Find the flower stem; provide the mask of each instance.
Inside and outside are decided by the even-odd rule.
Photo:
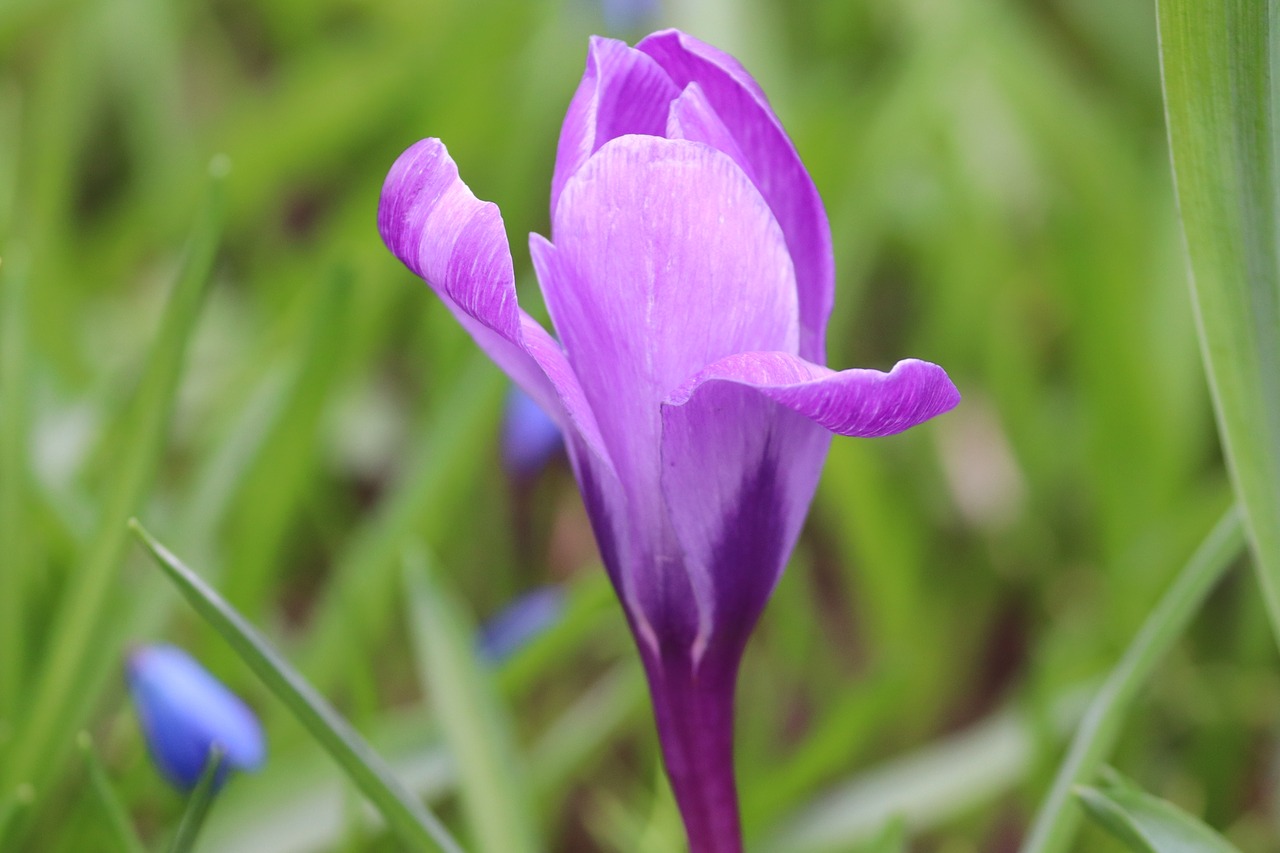
[[[742,843],[733,756],[733,708],[736,667],[696,667],[682,656],[653,661],[646,656],[646,665],[664,763],[687,830],[691,853],[742,853]]]

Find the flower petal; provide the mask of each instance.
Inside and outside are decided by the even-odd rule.
[[[595,418],[559,345],[541,326],[518,307],[510,249],[497,205],[478,201],[458,175],[458,168],[439,139],[425,139],[408,148],[395,162],[384,184],[378,214],[379,230],[388,248],[411,270],[426,281],[490,357],[548,413],[567,434],[579,438],[609,472],[613,469],[600,437]]]
[[[701,86],[692,81],[670,105],[666,133],[667,138],[691,140],[704,143],[728,155],[749,175],[752,165],[729,130],[709,102]]]
[[[696,81],[741,151],[743,168],[767,201],[782,228],[795,265],[801,327],[800,354],[808,360],[823,364],[825,329],[834,299],[834,265],[830,229],[820,195],[760,88],[736,60],[713,47],[674,29],[647,36],[636,48],[653,57],[681,90]]]
[[[722,383],[705,388],[689,405],[663,406],[661,489],[689,573],[699,587],[708,590],[698,637],[687,652],[701,665],[705,657],[717,667],[734,666],[780,575],[802,527],[830,441],[829,432],[745,386]]]
[[[693,653],[700,657],[711,652],[722,666],[724,659],[736,660],[783,569],[801,528],[819,478],[831,431],[845,435],[878,436],[899,432],[952,408],[960,398],[946,374],[935,365],[915,360],[902,361],[888,374],[872,370],[832,371],[785,353],[756,352],[733,355],[699,372],[663,405],[662,488],[670,518],[686,556],[688,571],[704,575],[712,591],[711,617]]]
[[[668,76],[650,57],[621,41],[594,36],[590,42],[585,72],[568,109],[559,140],[551,196],[551,210],[553,215],[565,183],[600,147],[613,138],[627,134],[662,135],[667,119],[668,105],[680,92]]]
[[[746,387],[808,418],[828,430],[845,436],[876,437],[896,434],[956,407],[960,400],[959,393],[941,366],[915,359],[902,360],[888,373],[867,369],[851,369],[838,372],[783,352],[751,352],[732,355],[702,370],[668,398],[664,412],[693,403],[716,386],[729,385]]]
[[[206,766],[211,748],[217,746],[224,754],[224,772],[217,779],[225,779],[225,768],[255,771],[262,763],[266,754],[263,734],[257,719],[245,703],[181,649],[166,645],[142,646],[131,654],[127,663],[126,674],[147,745],[158,767],[178,787],[188,791],[195,786]]]
[[[625,136],[608,143],[567,183],[553,221],[554,247],[535,235],[530,250],[554,324],[630,498],[655,505],[660,403],[692,373],[729,354],[761,348],[795,351],[798,334],[793,271],[780,231],[763,199],[728,156],[700,144],[645,136]]]
[[[772,115],[772,111],[767,96],[757,82],[734,56],[678,29],[671,28],[650,34],[636,45],[636,49],[654,56],[680,86],[688,85],[689,79],[705,79],[692,71],[702,67],[703,63],[711,66],[739,86]]]

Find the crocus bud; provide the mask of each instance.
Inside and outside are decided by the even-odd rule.
[[[228,770],[256,770],[265,757],[264,739],[259,722],[249,707],[184,651],[170,645],[151,645],[137,648],[129,656],[126,666],[127,680],[146,743],[156,765],[175,787],[187,792],[194,788],[206,766],[212,749],[216,746],[222,754],[222,766],[215,784],[222,784]]]
[[[512,386],[508,395],[502,428],[502,448],[504,465],[510,474],[519,478],[531,477],[540,471],[563,446],[563,439],[559,428],[542,407],[518,387]]]
[[[481,346],[560,426],[606,571],[620,598],[647,674],[665,763],[694,853],[740,853],[742,845],[733,767],[733,694],[743,650],[799,536],[832,436],[873,437],[897,434],[955,407],[960,395],[944,370],[929,362],[905,358],[889,371],[827,368],[824,342],[836,284],[831,234],[821,197],[763,91],[736,59],[686,34],[670,29],[644,38],[634,47],[609,39],[592,39],[584,74],[563,123],[550,190],[550,237],[530,236],[530,253],[555,335],[519,307],[510,246],[499,209],[473,196],[440,139],[426,139],[411,146],[392,166],[381,195],[378,228],[391,251],[434,290]]]
[[[564,594],[559,587],[543,587],[518,598],[480,628],[477,638],[477,652],[481,658],[491,663],[501,663],[559,621],[564,611]]]

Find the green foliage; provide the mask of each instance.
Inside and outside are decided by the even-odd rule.
[[[136,392],[121,415],[117,434],[105,438],[114,450],[106,464],[108,491],[92,533],[81,547],[79,557],[66,581],[68,591],[49,618],[49,641],[43,659],[14,714],[13,751],[0,772],[5,787],[25,781],[42,787],[64,759],[89,708],[76,695],[86,684],[100,684],[108,664],[119,652],[118,625],[112,617],[113,599],[128,539],[124,522],[139,509],[159,465],[184,361],[217,247],[223,222],[223,185],[229,168],[223,157],[211,164],[212,187],[192,236],[162,322],[146,358],[146,366]],[[26,532],[14,531],[20,539]]]
[[[403,843],[413,850],[441,850],[447,853],[459,853],[460,849],[438,822],[399,781],[354,729],[284,660],[246,620],[195,574],[159,543],[133,519],[129,525],[160,566],[196,611],[211,624],[341,766],[358,789],[376,806]],[[183,838],[182,828],[192,824],[200,826],[212,791],[212,770],[207,768],[200,781],[205,790],[193,792],[190,806],[180,826],[179,839]],[[209,763],[214,766],[222,759],[215,755]]]
[[[1077,817],[1069,807],[1069,793],[1093,777],[1113,749],[1139,691],[1174,642],[1180,638],[1206,598],[1244,548],[1243,531],[1238,512],[1233,508],[1224,516],[1178,576],[1171,588],[1152,610],[1134,640],[1093,699],[1077,731],[1048,796],[1023,846],[1024,853],[1053,853],[1066,849],[1073,835]]]
[[[210,751],[204,768],[195,787],[191,792],[185,809],[169,848],[169,853],[190,853],[194,848],[217,791],[216,779],[224,758],[220,750],[216,747]]]
[[[1238,849],[1200,821],[1167,801],[1147,794],[1126,780],[1113,775],[1105,787],[1078,787],[1075,792],[1090,816],[1134,853],[1239,853]]]
[[[526,486],[504,476],[495,445],[504,382],[440,305],[382,247],[373,224],[379,186],[396,154],[426,134],[444,138],[477,195],[501,204],[525,304],[541,313],[523,235],[547,230],[547,197],[558,127],[601,19],[586,0],[200,2],[15,0],[0,10],[0,848],[58,853],[110,847],[128,822],[149,850],[169,840],[185,805],[150,767],[120,686],[121,648],[160,637],[188,648],[264,717],[269,763],[228,783],[200,834],[201,851],[385,851],[398,844],[302,723],[127,544],[126,518],[138,514],[291,661],[455,835],[481,839],[476,822],[501,805],[546,850],[669,848],[680,827],[661,778],[643,678],[563,461]],[[1078,783],[1103,755],[1182,802],[1193,801],[1247,853],[1274,849],[1274,832],[1251,786],[1280,708],[1275,653],[1260,595],[1233,577],[1212,594],[1180,641],[1171,627],[1096,728],[1076,729],[1089,698],[1107,683],[1183,563],[1231,502],[1189,303],[1162,117],[1155,17],[1147,5],[1095,0],[669,2],[660,18],[737,53],[766,89],[824,195],[835,239],[839,286],[829,339],[831,365],[881,367],[913,355],[946,365],[966,398],[958,411],[893,440],[836,442],[798,552],[747,652],[738,701],[738,768],[750,848],[852,850],[874,844],[899,815],[911,844],[958,852],[1006,849],[1030,828],[1073,731],[1093,731]],[[1257,109],[1268,31],[1189,26],[1162,0],[1166,83],[1174,137],[1178,187],[1206,333],[1218,287],[1225,312],[1256,298],[1229,264],[1265,260],[1273,184],[1250,182],[1268,161],[1243,158],[1271,124],[1217,120],[1219,73],[1194,69],[1223,32],[1238,32],[1243,105]],[[1267,511],[1250,492],[1280,482],[1247,445],[1278,446],[1268,428],[1235,439],[1227,405],[1273,406],[1264,352],[1252,332],[1208,349],[1245,359],[1261,394],[1213,375],[1249,535],[1264,554]],[[571,601],[564,621],[476,685],[462,634],[522,591],[554,581]],[[417,665],[423,623],[408,618],[401,556],[412,541],[439,555],[427,593],[459,621],[428,645],[458,668]],[[451,757],[494,724],[507,743],[463,771]],[[226,154],[223,215],[206,201],[206,163]],[[91,732],[101,773],[76,758],[80,730]],[[522,773],[495,781],[496,755],[522,756]],[[1238,2],[1192,10],[1208,17],[1258,13]],[[1089,826],[1074,845],[1091,852],[1112,843]]]
[[[146,849],[136,833],[126,806],[111,780],[88,733],[83,731],[77,740],[88,772],[91,788],[99,801],[112,836],[113,848],[126,853],[145,853]]]
[[[440,589],[425,558],[419,555],[407,561],[405,577],[409,621],[420,677],[458,770],[460,793],[474,840],[474,849],[494,853],[530,853],[539,849],[527,801],[524,761],[514,747],[506,712],[497,702],[490,676],[475,655],[474,628],[469,625],[460,606]]]
[[[1269,4],[1248,2],[1203,4],[1181,0],[1159,0],[1160,44],[1170,144],[1202,346],[1227,458],[1257,558],[1258,575],[1278,638],[1280,634],[1280,368],[1280,252],[1276,238],[1280,224],[1280,163],[1276,163],[1280,113],[1276,84],[1276,13]]]
[[[863,847],[860,853],[906,853],[908,841],[908,831],[905,821],[897,818],[887,823],[879,836]]]

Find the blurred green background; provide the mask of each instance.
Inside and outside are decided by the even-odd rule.
[[[143,839],[163,840],[183,806],[148,763],[122,686],[121,651],[131,642],[166,639],[190,649],[262,713],[272,755],[261,774],[235,779],[215,806],[201,851],[394,850],[324,755],[216,635],[202,624],[123,535],[134,513],[270,636],[467,840],[471,836],[438,726],[442,703],[420,687],[401,594],[401,547],[425,542],[459,619],[478,624],[523,591],[554,581],[570,591],[567,617],[495,673],[515,778],[551,851],[679,850],[679,820],[662,781],[643,682],[620,612],[603,578],[571,475],[562,461],[528,484],[503,473],[497,443],[505,383],[433,296],[384,250],[374,224],[379,189],[393,158],[423,135],[443,138],[475,195],[501,205],[526,306],[538,305],[524,235],[548,230],[547,200],[558,128],[603,14],[590,0],[206,0],[7,0],[0,8],[0,646],[0,819],[9,850],[111,850],[108,808],[73,743],[84,728]],[[895,439],[835,442],[805,536],[746,656],[739,692],[739,773],[749,847],[781,853],[859,850],[901,813],[920,852],[1013,851],[1048,783],[1079,709],[1179,567],[1230,501],[1195,339],[1169,176],[1151,3],[1132,0],[689,0],[670,0],[651,25],[680,27],[737,55],[763,84],[827,202],[839,280],[828,362],[885,369],[908,355],[945,365],[966,399],[953,414]],[[1250,576],[1234,573],[1143,696],[1114,762],[1148,789],[1206,817],[1246,851],[1274,850],[1275,719],[1280,703],[1273,644]],[[206,206],[209,161],[230,160],[224,227],[204,297],[184,309],[192,326],[154,344],[187,241]],[[1113,850],[1099,832],[1086,828],[1076,850]],[[167,367],[178,390],[169,428],[163,376]]]

